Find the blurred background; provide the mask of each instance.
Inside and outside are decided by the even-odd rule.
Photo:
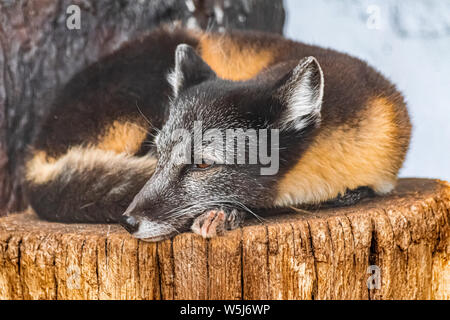
[[[290,38],[312,44],[333,48],[365,60],[394,82],[406,98],[413,124],[413,134],[411,147],[400,176],[429,177],[450,181],[450,0],[444,0],[317,0],[313,1],[297,0],[284,0],[286,15],[284,35]]]

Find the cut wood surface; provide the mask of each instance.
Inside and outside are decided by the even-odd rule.
[[[394,193],[388,196],[365,200],[357,206],[291,213],[269,218],[263,223],[252,221],[242,228],[229,232],[225,236],[207,240],[191,233],[185,233],[159,243],[146,243],[133,238],[118,225],[97,225],[48,223],[40,220],[31,213],[12,215],[0,219],[0,299],[450,299],[450,240],[449,236],[450,184],[441,181],[420,179],[402,179]],[[370,289],[367,284],[372,270],[374,287]]]

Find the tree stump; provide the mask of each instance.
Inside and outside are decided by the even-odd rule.
[[[441,181],[420,179],[402,179],[394,193],[385,197],[368,199],[353,207],[289,213],[268,218],[263,224],[253,220],[242,228],[228,233],[224,236],[207,240],[191,233],[185,233],[159,243],[146,243],[133,238],[118,225],[59,224],[41,221],[30,212],[0,218],[0,299],[448,299],[450,295],[450,240],[449,236],[450,184]]]

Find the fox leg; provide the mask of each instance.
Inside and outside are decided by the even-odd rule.
[[[245,214],[244,212],[234,209],[230,211],[223,209],[212,209],[214,210],[209,210],[199,216],[195,219],[191,228],[193,232],[205,238],[211,238],[218,235],[223,235],[227,230],[231,230],[235,229],[241,225],[244,220]]]

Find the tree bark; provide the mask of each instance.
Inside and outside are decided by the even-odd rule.
[[[191,233],[181,234],[172,239],[157,243],[147,243],[134,239],[117,225],[95,225],[50,223],[38,220],[31,212],[0,218],[0,299],[450,299],[450,229],[449,225],[450,205],[450,184],[437,180],[402,179],[392,195],[366,200],[354,207],[290,213],[269,218],[263,225],[253,220],[243,228],[229,232],[224,236],[207,240]],[[369,289],[367,284],[371,270],[379,271],[381,286]]]
[[[24,209],[27,203],[21,187],[22,168],[24,153],[32,138],[39,129],[40,124],[57,92],[76,72],[116,49],[126,41],[131,40],[161,24],[180,24],[195,28],[214,30],[239,29],[254,29],[281,33],[284,22],[284,11],[281,0],[238,0],[234,1],[212,0],[146,0],[142,1],[128,0],[0,0],[0,215],[13,211]],[[78,5],[80,9],[80,29],[69,30],[66,23],[71,14],[66,12],[70,5]]]

